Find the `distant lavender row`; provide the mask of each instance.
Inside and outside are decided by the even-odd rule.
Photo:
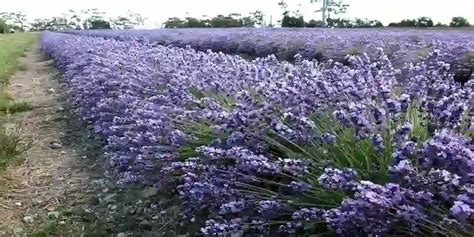
[[[179,228],[197,226],[197,231],[207,236],[226,236],[239,233],[258,234],[298,233],[302,235],[328,233],[344,236],[356,235],[423,235],[440,234],[465,235],[473,232],[474,206],[474,143],[465,134],[474,128],[471,119],[474,81],[462,85],[454,81],[449,62],[442,61],[452,55],[442,52],[446,44],[434,44],[422,61],[396,68],[381,48],[376,48],[371,55],[349,56],[346,64],[329,62],[317,63],[296,58],[293,64],[279,61],[274,57],[261,58],[250,62],[236,56],[171,47],[163,47],[133,40],[122,41],[92,37],[45,33],[42,38],[42,49],[54,59],[70,89],[69,94],[77,113],[91,124],[94,131],[106,140],[105,150],[124,182],[134,181],[167,189],[181,200]]]
[[[239,54],[252,57],[264,57],[274,53],[280,60],[293,60],[295,55],[299,54],[305,59],[315,59],[322,60],[335,59],[341,61],[348,54],[358,54],[375,52],[376,48],[383,48],[387,56],[391,59],[393,64],[400,66],[404,63],[416,61],[425,56],[427,52],[434,48],[440,49],[444,53],[449,53],[451,64],[465,63],[468,54],[474,54],[474,31],[465,30],[461,31],[449,30],[384,30],[376,30],[368,29],[364,30],[340,29],[243,29],[173,29],[116,31],[108,30],[86,31],[77,31],[72,33],[108,37],[119,39],[134,38],[144,38],[162,45],[171,45],[179,47],[190,45],[194,49],[204,51],[208,49],[217,52],[222,52],[232,54]]]

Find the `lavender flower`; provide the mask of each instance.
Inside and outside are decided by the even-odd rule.
[[[206,227],[201,228],[201,233],[205,236],[229,236],[229,235],[241,232],[243,229],[243,225],[241,220],[237,218],[238,219],[233,219],[229,221],[223,221],[219,222],[215,220],[211,219],[206,221],[205,226]]]
[[[357,175],[355,171],[351,169],[346,169],[342,170],[328,167],[324,169],[324,173],[318,178],[319,184],[328,189],[343,190],[351,190],[356,187],[356,183]]]

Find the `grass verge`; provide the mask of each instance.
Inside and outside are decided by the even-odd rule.
[[[6,87],[9,83],[9,78],[16,72],[22,70],[26,70],[26,67],[20,63],[18,59],[25,56],[27,51],[31,48],[32,44],[38,39],[39,34],[31,33],[20,33],[16,34],[0,35],[0,122],[4,120],[1,119],[4,114],[20,112],[32,109],[32,105],[26,102],[15,102],[5,91]],[[15,157],[20,154],[26,149],[22,144],[20,130],[16,129],[7,129],[3,123],[0,127],[0,171],[4,169],[13,159]]]
[[[18,60],[19,57],[24,57],[26,53],[30,50],[31,46],[38,38],[40,34],[32,33],[20,33],[14,34],[0,35],[0,80],[3,84],[7,84],[9,79],[15,72],[20,70],[24,70],[24,68]]]

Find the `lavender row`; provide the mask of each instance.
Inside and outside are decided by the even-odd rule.
[[[293,64],[278,61],[274,55],[249,62],[237,56],[179,48],[158,46],[133,40],[127,41],[61,34],[45,33],[42,38],[42,49],[52,57],[63,72],[76,113],[91,124],[94,131],[106,140],[105,151],[124,182],[137,182],[167,190],[179,197],[181,210],[177,224],[209,236],[225,236],[233,234],[307,234],[328,232],[337,235],[364,235],[427,234],[434,233],[463,235],[472,232],[472,221],[474,216],[473,181],[474,144],[469,136],[472,131],[473,91],[474,85],[472,81],[462,85],[454,80],[441,45],[435,46],[420,62],[395,68],[383,48],[378,48],[370,55],[349,56],[346,64],[335,62],[318,63],[297,57]]]
[[[376,30],[370,29],[362,30],[340,29],[248,29],[171,29],[115,31],[106,30],[92,31],[78,31],[73,33],[121,39],[134,38],[143,38],[164,45],[170,45],[184,48],[188,45],[197,50],[203,51],[210,49],[215,52],[244,55],[251,58],[268,56],[274,54],[281,60],[293,61],[295,55],[299,54],[305,59],[330,60],[344,61],[346,54],[374,53],[377,48],[383,48],[385,53],[392,61],[394,65],[401,66],[406,62],[414,62],[425,56],[427,52],[435,48],[449,54],[445,60],[465,70],[473,68],[474,38],[474,31],[434,30]]]

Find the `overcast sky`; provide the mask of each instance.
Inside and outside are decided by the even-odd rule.
[[[30,19],[56,16],[70,9],[79,10],[89,8],[98,8],[107,12],[112,16],[123,14],[128,10],[140,13],[149,19],[146,24],[150,26],[162,22],[166,19],[173,16],[183,17],[187,15],[198,17],[204,15],[213,16],[219,14],[237,13],[246,14],[252,11],[261,10],[268,20],[272,14],[273,23],[280,19],[282,11],[277,4],[280,0],[71,0],[1,0],[1,11],[22,11],[27,14]],[[385,24],[407,18],[415,18],[421,16],[431,16],[435,22],[449,23],[452,16],[462,16],[468,18],[470,22],[474,24],[474,0],[345,0],[350,6],[345,16],[349,18],[356,17],[360,18],[379,19]],[[320,6],[307,0],[287,0],[290,9],[294,10],[298,8],[302,10],[306,20],[315,18],[320,19],[320,14],[313,13]]]

